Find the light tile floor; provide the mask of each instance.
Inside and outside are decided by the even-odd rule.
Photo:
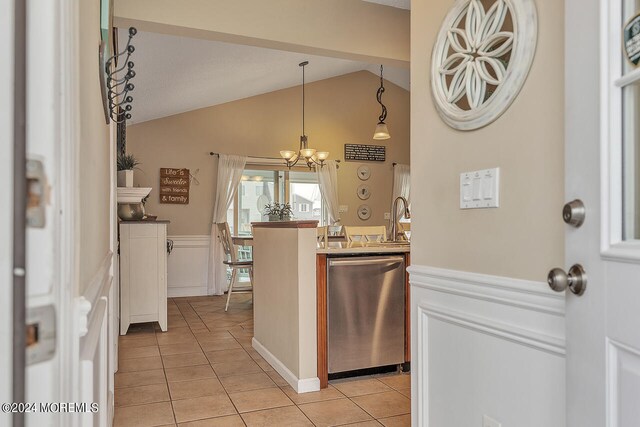
[[[219,297],[171,298],[168,302],[168,332],[162,332],[156,324],[131,325],[127,335],[119,338],[119,369],[115,381],[115,415],[114,426],[189,426],[193,427],[218,426],[232,427],[237,426],[410,426],[410,376],[405,374],[380,375],[332,381],[327,389],[311,393],[297,394],[250,345],[253,332],[253,314],[250,294],[233,295],[228,312],[224,312],[225,298]]]

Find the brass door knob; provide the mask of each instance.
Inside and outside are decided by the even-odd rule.
[[[562,292],[568,287],[571,292],[579,296],[585,292],[587,284],[587,276],[583,267],[579,264],[574,264],[567,274],[562,268],[555,268],[550,271],[547,278],[547,281],[551,289],[557,292]]]

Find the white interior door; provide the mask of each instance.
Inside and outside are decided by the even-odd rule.
[[[61,302],[62,287],[58,276],[62,253],[59,249],[59,212],[64,207],[60,205],[61,188],[58,174],[61,142],[58,134],[59,111],[56,107],[60,85],[57,77],[59,48],[59,25],[55,17],[60,9],[57,1],[38,2],[38,7],[27,7],[26,82],[27,91],[26,105],[27,158],[38,162],[42,188],[47,192],[37,201],[45,207],[40,224],[28,226],[26,233],[26,289],[27,323],[37,326],[38,341],[27,353],[27,360],[25,384],[25,402],[54,402],[60,400],[62,357],[65,353],[61,345],[65,334],[59,326],[64,323]],[[42,413],[29,413],[25,416],[26,426],[50,425],[60,421],[57,414]]]
[[[587,272],[588,282],[584,295],[579,296],[567,291],[566,302],[567,356],[567,423],[569,427],[638,426],[640,422],[640,100],[640,70],[625,60],[622,50],[622,28],[631,17],[640,12],[640,0],[566,0],[566,55],[565,70],[566,92],[566,185],[566,200],[581,199],[586,207],[585,223],[580,228],[566,227],[566,268],[574,264],[581,264]]]

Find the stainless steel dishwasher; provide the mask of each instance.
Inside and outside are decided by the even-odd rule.
[[[328,374],[404,363],[405,278],[405,261],[402,255],[368,256],[328,258],[327,298],[328,344]]]

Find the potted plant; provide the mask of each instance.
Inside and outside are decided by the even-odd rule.
[[[264,215],[267,215],[269,221],[275,221],[279,220],[279,204],[277,203],[272,203],[274,204],[269,204],[265,205],[264,210]]]
[[[118,187],[133,187],[133,173],[134,171],[140,163],[133,155],[129,154],[119,154],[117,160],[117,183]]]
[[[290,203],[286,203],[280,204],[275,202],[272,204],[266,204],[264,210],[264,214],[268,216],[269,221],[290,221],[293,213]]]
[[[285,221],[290,221],[292,217],[293,213],[292,207],[289,203],[285,203],[280,205],[280,220]]]

